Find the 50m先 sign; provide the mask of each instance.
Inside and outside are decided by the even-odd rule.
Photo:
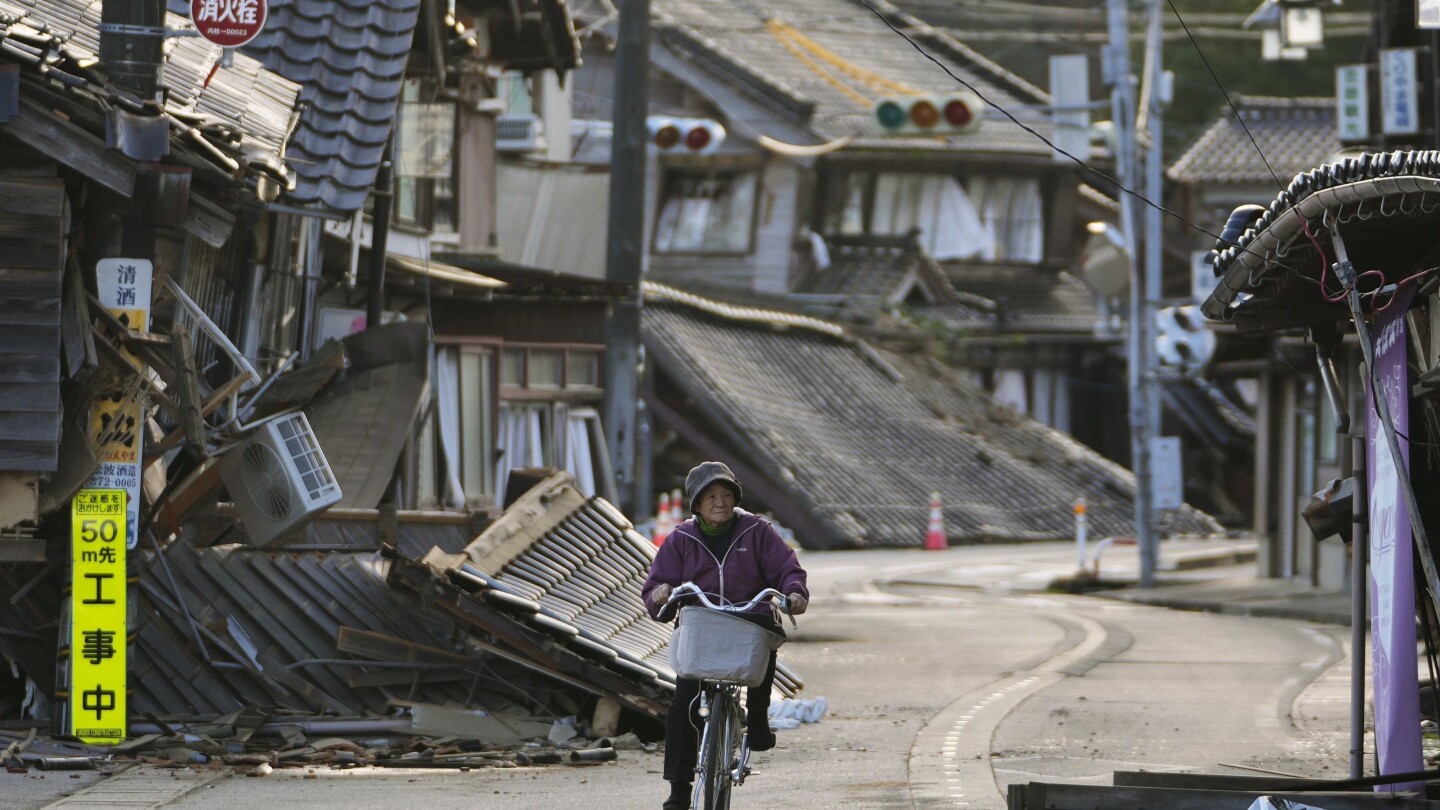
[[[191,19],[200,36],[213,43],[226,48],[233,48],[245,45],[257,36],[263,28],[268,14],[267,0],[190,0]]]
[[[72,550],[69,714],[72,735],[90,743],[113,744],[125,739],[127,714],[126,519],[127,492],[122,489],[81,489],[72,500]]]

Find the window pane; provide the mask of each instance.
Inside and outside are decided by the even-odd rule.
[[[528,388],[558,388],[561,384],[561,367],[563,352],[556,350],[531,350],[529,354],[529,367]]]
[[[500,383],[502,387],[520,387],[524,385],[524,351],[520,349],[504,349],[502,353],[500,373]]]
[[[469,499],[473,500],[485,493],[493,492],[489,479],[489,460],[491,456],[491,426],[490,357],[486,353],[461,351],[459,371],[462,472],[462,484]]]
[[[573,350],[567,354],[567,373],[566,378],[568,387],[598,387],[598,352]]]
[[[759,175],[757,171],[732,172],[720,174],[672,171],[667,175],[655,231],[655,250],[659,252],[690,252],[741,253],[751,251],[751,233],[756,204]]]

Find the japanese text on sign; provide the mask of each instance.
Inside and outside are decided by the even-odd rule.
[[[89,743],[119,743],[125,737],[127,712],[126,613],[126,562],[125,529],[128,494],[121,489],[81,489],[72,502],[72,551],[70,662],[70,702],[71,734]]]
[[[91,415],[91,440],[101,463],[85,484],[89,489],[123,489],[128,493],[124,540],[126,548],[135,548],[139,534],[139,490],[144,412],[137,392],[107,392],[96,399]],[[96,269],[97,292],[111,314],[130,328],[143,332],[148,330],[153,278],[153,263],[146,259],[108,258],[98,261]],[[120,350],[138,365],[144,364],[125,347]]]
[[[263,28],[267,17],[267,3],[263,0],[190,0],[191,18],[200,36],[223,47],[232,48],[244,45],[258,35]]]

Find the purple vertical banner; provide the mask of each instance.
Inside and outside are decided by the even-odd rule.
[[[1402,481],[1409,478],[1409,441],[1403,437],[1409,435],[1409,387],[1405,314],[1413,294],[1412,288],[1402,291],[1373,325],[1374,354],[1379,390],[1367,384],[1367,467],[1369,479],[1370,604],[1372,631],[1372,670],[1376,741],[1380,775],[1423,770],[1419,710],[1413,537],[1410,518],[1403,498]],[[1401,458],[1397,464],[1390,453],[1385,426],[1381,424],[1373,399],[1378,395],[1385,396],[1399,439]],[[1422,782],[1377,786],[1376,792],[1423,790]]]

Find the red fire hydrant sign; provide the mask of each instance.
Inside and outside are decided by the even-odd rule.
[[[202,37],[215,44],[228,48],[240,47],[254,39],[263,29],[268,13],[267,0],[191,0],[190,5],[191,20]]]

